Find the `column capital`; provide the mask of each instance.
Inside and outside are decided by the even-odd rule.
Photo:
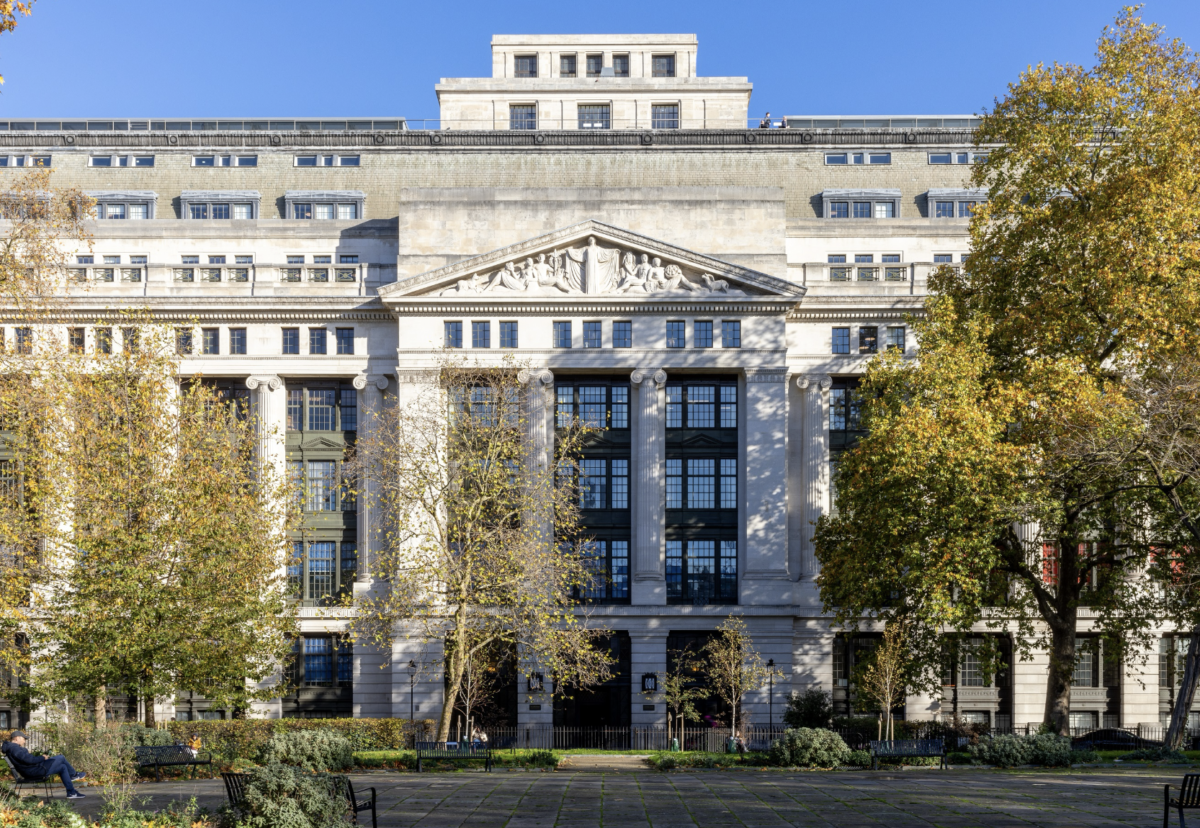
[[[832,387],[832,377],[828,375],[800,375],[797,379],[796,383],[798,388],[802,390],[807,390],[817,394],[827,391]]]
[[[376,374],[361,374],[354,377],[352,383],[354,387],[359,390],[365,390],[370,384],[381,391],[385,390],[388,386],[389,380],[386,375]]]
[[[245,382],[246,386],[251,390],[258,390],[261,386],[265,386],[264,390],[277,391],[283,388],[284,384],[282,379],[276,375],[254,375],[248,377]]]
[[[521,369],[518,373],[518,382],[524,385],[539,382],[546,387],[554,383],[554,375],[549,369],[543,368],[534,368],[532,369]]]
[[[633,371],[630,376],[631,382],[636,385],[651,381],[660,387],[667,381],[667,373],[662,369],[640,368]]]

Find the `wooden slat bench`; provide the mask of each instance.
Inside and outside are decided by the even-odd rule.
[[[1171,785],[1166,785],[1164,789],[1164,803],[1163,828],[1168,828],[1170,810],[1174,808],[1178,810],[1180,826],[1186,826],[1183,810],[1193,810],[1200,809],[1200,774],[1186,774],[1179,788],[1179,797],[1173,798],[1170,793]]]
[[[422,772],[424,759],[443,761],[462,761],[481,758],[485,759],[485,768],[487,772],[491,772],[491,748],[487,746],[473,747],[468,744],[461,744],[451,747],[444,742],[417,742],[415,746],[418,764],[417,771]]]
[[[902,758],[940,758],[940,768],[945,768],[945,759],[946,755],[944,740],[940,739],[919,739],[915,740],[870,741],[870,747],[873,771],[878,768],[879,759]]]
[[[136,763],[140,767],[155,767],[156,781],[162,782],[162,768],[174,766],[192,766],[192,777],[195,778],[196,768],[201,765],[212,765],[212,760],[209,754],[194,754],[182,744],[161,746],[134,746]]]

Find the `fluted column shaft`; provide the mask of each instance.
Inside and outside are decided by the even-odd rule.
[[[833,382],[829,376],[803,376],[796,381],[803,393],[803,436],[802,459],[803,488],[801,534],[801,578],[812,581],[819,571],[813,542],[814,524],[829,508],[829,443],[828,418],[829,390]]]
[[[664,541],[665,529],[665,424],[663,414],[662,390],[667,378],[663,370],[637,369],[631,375],[631,382],[637,389],[637,444],[634,448],[633,464],[636,469],[634,500],[634,581],[665,581]]]
[[[357,543],[358,569],[356,580],[360,582],[370,582],[372,575],[375,545],[381,528],[378,524],[379,507],[376,501],[378,497],[377,485],[373,480],[358,481],[357,514]],[[360,438],[369,442],[372,434],[382,424],[383,394],[389,383],[386,376],[372,374],[355,376],[353,384],[358,391],[358,433]]]

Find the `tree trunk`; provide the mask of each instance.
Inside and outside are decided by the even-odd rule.
[[[1186,731],[1188,719],[1196,692],[1197,682],[1200,677],[1200,624],[1192,629],[1190,643],[1185,662],[1185,668],[1173,708],[1169,727],[1164,742],[1164,747],[1170,750],[1177,750],[1181,748]]]
[[[156,725],[155,712],[154,708],[155,700],[154,696],[146,696],[144,700],[145,712],[145,717],[144,722],[146,728],[153,729]]]
[[[444,742],[449,739],[455,701],[458,697],[462,685],[463,669],[463,656],[465,649],[465,633],[464,620],[459,612],[458,622],[447,636],[450,653],[446,674],[448,685],[445,691],[445,699],[439,720],[436,741]]]
[[[1053,726],[1060,735],[1069,736],[1071,683],[1077,656],[1076,650],[1077,644],[1075,624],[1053,628],[1050,652],[1050,661],[1047,678],[1047,687],[1044,722]]]
[[[105,685],[101,685],[97,690],[93,703],[93,712],[95,723],[97,727],[105,725],[107,714],[107,689]]]

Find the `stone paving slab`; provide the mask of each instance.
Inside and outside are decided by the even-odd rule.
[[[353,775],[356,791],[375,786],[380,798],[380,828],[726,828],[877,828],[883,826],[906,828],[1029,828],[1120,827],[1157,828],[1161,825],[1163,784],[1179,784],[1184,771],[1104,769],[1061,771],[919,770],[899,772],[682,771],[667,773],[634,770],[623,762],[617,771],[602,770],[613,761],[607,758],[586,769],[545,772],[370,773]],[[223,783],[218,780],[176,780],[138,785],[137,793],[151,810],[194,796],[199,804],[214,810],[225,801]],[[89,798],[75,803],[82,814],[95,815],[103,805],[99,788],[88,788]]]

